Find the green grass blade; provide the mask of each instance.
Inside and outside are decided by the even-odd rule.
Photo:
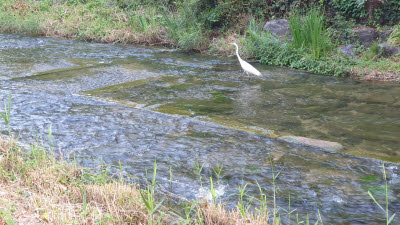
[[[373,200],[379,207],[384,213],[385,211],[385,210],[375,199],[370,191],[368,191],[368,193]]]
[[[163,199],[160,203],[158,203],[151,213],[152,214],[154,214],[157,210],[162,204],[164,201]]]
[[[153,175],[152,186],[154,187],[156,185],[156,181],[154,180],[156,180],[156,176],[157,166],[156,159],[154,163]]]
[[[140,190],[140,194],[144,203],[148,210],[151,210],[151,207],[149,203],[144,196],[143,191]]]
[[[0,112],[0,114],[5,122],[6,123],[7,123],[7,119],[5,115],[4,114]]]
[[[319,220],[321,223],[321,225],[323,225],[323,223],[321,215],[319,210],[318,209]]]
[[[85,188],[83,195],[83,211],[86,211],[87,205],[87,193]]]
[[[394,218],[396,214],[395,212],[390,218],[391,219],[389,219],[387,224],[390,224],[391,222]]]

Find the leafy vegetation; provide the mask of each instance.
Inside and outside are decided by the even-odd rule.
[[[391,34],[388,40],[388,42],[394,45],[400,46],[400,22],[394,29]]]
[[[333,7],[338,14],[344,16],[348,18],[361,19],[365,18],[368,15],[365,6],[366,0],[332,0],[334,1],[329,1],[329,5]]]
[[[262,31],[260,26],[249,26],[248,35],[246,38],[246,51],[255,56],[262,63],[269,65],[287,66],[291,68],[301,69],[320,74],[332,74],[336,76],[345,75],[351,71],[348,65],[348,59],[337,54],[333,61],[331,56],[321,57],[318,59],[314,58],[316,53],[309,52],[307,48],[304,47],[304,43],[299,45],[287,43],[283,43],[277,38],[268,33]],[[317,48],[316,51],[320,51]]]

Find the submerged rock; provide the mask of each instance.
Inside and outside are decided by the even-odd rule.
[[[340,143],[327,141],[297,136],[283,136],[278,138],[280,140],[290,143],[320,148],[331,152],[336,152],[342,149],[343,147]]]
[[[279,37],[288,38],[289,40],[292,36],[292,34],[288,21],[285,19],[280,19],[278,20],[273,20],[269,21],[264,25],[263,30],[265,31],[269,31],[270,33]]]

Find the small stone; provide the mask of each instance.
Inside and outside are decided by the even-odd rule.
[[[344,46],[343,46],[338,49],[344,54],[351,58],[354,58],[358,56],[354,53],[354,47],[355,49],[356,45],[351,44]]]
[[[388,43],[382,43],[378,45],[378,47],[379,51],[383,53],[386,56],[392,56],[397,54],[400,53],[400,46],[393,46]]]
[[[326,150],[330,152],[336,152],[342,149],[343,147],[340,143],[327,141],[297,136],[284,136],[277,138],[280,140],[290,143],[319,148]]]

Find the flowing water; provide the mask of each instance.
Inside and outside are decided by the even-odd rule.
[[[52,132],[51,144],[62,151],[64,157],[73,156],[84,166],[93,167],[103,162],[113,165],[121,164],[127,177],[144,179],[146,169],[151,172],[154,160],[157,160],[158,171],[157,178],[161,187],[169,189],[169,172],[171,167],[173,173],[172,192],[180,196],[193,199],[208,191],[210,177],[219,165],[223,165],[222,178],[217,186],[221,199],[232,207],[237,202],[238,185],[247,185],[248,194],[256,197],[259,193],[257,182],[270,199],[272,194],[271,175],[271,162],[275,171],[281,171],[276,182],[278,187],[278,205],[287,209],[289,194],[291,205],[304,219],[307,212],[315,222],[319,209],[325,224],[382,224],[385,216],[367,194],[368,189],[383,202],[382,160],[387,162],[387,172],[390,188],[389,195],[391,212],[400,213],[400,108],[400,85],[392,83],[371,83],[321,76],[285,69],[256,65],[263,77],[248,77],[241,73],[236,58],[216,58],[193,54],[186,54],[166,49],[85,43],[73,41],[0,34],[0,95],[5,102],[11,92],[12,104],[11,123],[12,133],[24,142],[30,143],[38,139],[49,142],[46,137],[50,125]],[[342,149],[332,152],[314,147],[287,143],[276,137],[292,135],[337,142],[343,145]],[[203,166],[202,187],[193,165],[197,160]],[[2,133],[7,134],[7,127],[1,122]],[[394,224],[400,224],[395,218]]]

